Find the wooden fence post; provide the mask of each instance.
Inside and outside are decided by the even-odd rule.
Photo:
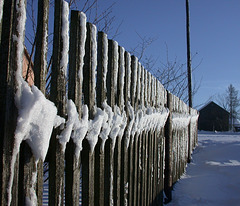
[[[117,136],[114,152],[114,184],[113,191],[114,205],[119,206],[120,206],[120,188],[121,168],[121,150],[122,136]],[[124,88],[124,84],[125,70],[124,65],[125,67],[124,60],[124,55],[125,49],[122,47],[118,46],[118,52],[119,56],[118,61],[118,80],[116,95],[116,103],[119,108],[122,115],[124,111],[124,92],[123,94]]]
[[[142,205],[143,188],[144,182],[144,162],[145,144],[144,140],[145,138],[145,134],[143,131],[140,135],[139,140],[139,162],[138,169],[139,167],[138,178],[138,186],[137,195],[138,193],[137,205]],[[139,86],[140,92],[140,99],[139,103],[143,108],[144,106],[144,97],[145,83],[144,85],[145,77],[145,71],[142,65],[141,67],[140,65],[141,75],[139,82],[141,86]]]
[[[10,1],[5,1],[3,11],[3,15],[1,39],[0,56],[1,69],[0,76],[0,138],[0,165],[1,179],[0,184],[1,190],[0,195],[1,205],[6,205],[8,201],[7,189],[10,176],[10,167],[12,146],[14,139],[14,132],[16,125],[17,114],[17,110],[14,103],[14,83],[15,79],[11,76],[13,72],[11,69],[10,62],[14,59],[11,59],[11,50],[12,32],[14,17],[13,19],[14,9],[14,0]],[[13,123],[9,122],[11,116]],[[17,195],[15,193],[13,200]],[[10,125],[7,124],[10,123]]]
[[[129,169],[129,185],[128,183],[129,200],[128,204],[131,205],[133,204],[134,192],[134,174],[133,176],[134,166],[133,168],[134,162],[133,152],[134,146],[133,146],[135,139],[135,135],[134,137],[131,133],[130,136],[129,150],[129,163],[128,161]],[[136,111],[135,104],[136,93],[137,73],[137,69],[138,61],[136,57],[132,55],[131,60],[131,78],[130,93],[131,105],[133,108],[134,112]]]
[[[129,201],[129,175],[128,171],[129,165],[129,158],[128,160],[129,154],[129,149],[128,151],[129,143],[129,138],[130,138],[126,132],[125,132],[122,143],[121,162],[121,171],[122,175],[120,186],[121,184],[120,199],[120,205],[128,205]],[[127,105],[130,100],[130,94],[131,74],[131,60],[130,55],[129,53],[125,51],[124,55],[125,65],[125,76],[124,93],[124,97],[125,107],[127,107]],[[129,109],[125,108],[127,116],[127,125],[128,125],[130,117],[129,116],[128,110]]]
[[[26,10],[26,2],[22,1],[18,6],[14,0],[4,1],[3,20],[1,37],[1,49],[0,56],[1,68],[0,81],[1,79],[0,88],[0,95],[1,117],[0,121],[1,125],[0,128],[1,142],[0,151],[1,161],[0,159],[1,166],[0,170],[2,175],[0,183],[1,187],[1,195],[0,197],[1,201],[0,205],[18,205],[19,201],[18,200],[18,189],[19,184],[18,180],[19,162],[19,152],[15,145],[15,133],[16,125],[17,121],[18,111],[15,105],[15,94],[17,89],[16,72],[18,70],[21,65],[18,64],[23,55],[23,48],[24,42],[17,42],[15,37],[19,38],[23,41],[25,30],[21,31],[17,29],[19,24],[22,24],[26,22],[19,22],[18,18],[24,18],[24,14]],[[15,146],[15,155],[13,150]],[[21,26],[25,28],[25,24]],[[17,155],[14,157],[12,156]]]
[[[96,70],[97,56],[96,27],[92,24],[87,22],[87,34],[85,48],[85,52],[83,72],[83,85],[84,103],[88,105],[89,111],[89,119],[93,119],[95,114],[96,100],[96,76],[95,78]],[[81,157],[82,167],[82,205],[94,205],[94,167],[95,159],[94,148],[92,148],[86,137],[83,141],[83,148]]]
[[[58,115],[64,117],[66,113],[65,109],[66,93],[66,86],[65,73],[60,65],[60,61],[62,57],[62,50],[63,46],[61,32],[62,34],[62,14],[63,2],[60,0],[55,0],[54,23],[54,29],[53,52],[53,60],[52,65],[50,95],[50,100],[55,103],[58,110]],[[64,193],[64,153],[62,149],[62,145],[58,142],[57,136],[61,133],[60,129],[55,129],[52,134],[50,142],[49,155],[49,205],[63,205]]]
[[[188,150],[187,159],[187,163],[190,163],[191,161],[192,146],[192,138],[194,138],[192,135],[193,132],[192,131],[193,128],[191,126],[191,119],[188,127]],[[189,106],[189,114],[191,117],[191,109]]]
[[[97,69],[97,95],[96,93],[97,101],[97,105],[98,107],[103,109],[103,104],[106,99],[107,90],[106,85],[106,81],[108,54],[108,43],[107,34],[106,34],[102,32],[98,32],[98,57],[97,62],[98,60]],[[98,138],[98,142],[96,146],[95,153],[95,205],[100,205],[98,206],[104,205],[104,197],[105,199],[104,190],[104,186],[105,182],[104,173],[105,169],[104,160],[104,148],[105,142],[108,137],[104,136],[105,140],[101,139],[103,138]]]
[[[85,42],[86,38],[85,39],[86,33],[86,19],[85,14],[78,11],[71,11],[70,39],[70,44],[69,53],[71,54],[69,57],[69,75],[68,94],[68,98],[72,100],[75,104],[77,108],[79,115],[79,119],[81,119],[82,105],[82,90],[84,55]],[[75,206],[79,205],[80,184],[81,178],[80,173],[81,173],[80,169],[81,165],[80,156],[76,155],[76,146],[71,138],[66,147],[66,153],[65,155],[66,159],[65,182],[65,204],[68,205],[75,205]]]
[[[164,191],[167,199],[165,201],[166,203],[171,201],[172,199],[172,182],[173,164],[172,147],[173,149],[172,138],[172,128],[172,114],[173,108],[172,95],[169,91],[167,94],[167,106],[169,110],[170,113],[165,127],[165,138],[166,136],[165,143],[165,165],[164,178],[165,176],[164,183]]]
[[[112,107],[112,110],[116,104],[117,86],[118,63],[118,43],[112,40],[108,40],[108,61],[107,82],[107,99],[108,105]],[[116,180],[114,174],[114,154],[115,140],[111,138],[107,138],[109,139],[106,141],[105,150],[105,188],[104,195],[105,195],[104,199],[105,203],[104,205],[110,205],[114,203],[114,196],[113,192],[114,183]]]
[[[133,197],[133,204],[136,205],[137,205],[138,199],[138,191],[139,173],[139,152],[142,150],[139,150],[140,146],[139,141],[140,143],[140,134],[136,131],[135,130],[135,135],[133,136],[134,140],[133,149],[133,157],[134,161],[133,173],[133,192],[134,190]],[[140,100],[141,82],[141,65],[137,60],[136,77],[137,78],[136,85],[136,90],[134,107],[135,111],[138,111],[138,107]]]
[[[48,31],[48,26],[49,4],[49,0],[45,0],[43,1],[38,1],[38,13],[37,22],[36,43],[36,47],[34,59],[34,82],[35,86],[37,86],[42,93],[45,94],[46,77],[47,67],[47,45],[48,39],[47,41]],[[38,205],[42,205],[43,182],[43,160],[40,159],[38,162],[37,168],[35,168],[34,158],[32,161],[32,165],[33,169],[37,169],[37,180],[36,191],[38,199]],[[31,182],[32,178],[30,178]]]
[[[149,141],[149,132],[147,131],[145,131],[143,142],[143,166],[144,170],[143,177],[143,186],[142,205],[147,205],[148,189],[148,155],[149,147],[148,149]],[[149,95],[149,89],[148,85],[149,85],[148,73],[145,69],[144,84],[144,103],[145,107],[148,107],[149,105],[148,97]]]

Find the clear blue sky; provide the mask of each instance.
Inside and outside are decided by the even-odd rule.
[[[194,73],[196,81],[202,81],[201,86],[198,92],[195,96],[193,102],[195,106],[206,102],[210,96],[224,93],[230,83],[240,92],[240,0],[190,0],[190,22],[191,50],[192,54],[199,53],[193,60],[192,65],[195,66],[202,60],[202,62]],[[143,36],[159,38],[154,43],[147,51],[163,62],[166,60],[166,43],[168,47],[169,56],[172,60],[176,57],[182,63],[186,63],[186,48],[185,7],[185,0],[122,0],[116,2],[113,12],[118,22],[124,21],[120,28],[121,34],[115,38],[127,51],[128,50],[138,44],[139,39],[137,38],[136,31]],[[110,0],[99,1],[104,4],[114,2]]]
[[[228,86],[231,84],[238,90],[240,95],[240,0],[190,0],[190,22],[191,50],[192,54],[199,53],[192,61],[192,68],[202,62],[192,75],[196,82],[201,82],[201,86],[193,100],[193,105],[197,106],[206,102],[212,96],[224,93]],[[117,26],[122,22],[120,29],[120,34],[114,39],[128,51],[139,43],[139,39],[136,32],[142,36],[158,38],[147,50],[147,54],[159,59],[155,66],[156,68],[160,66],[162,62],[166,62],[166,44],[168,48],[169,59],[173,61],[176,56],[180,63],[186,63],[186,30],[185,21],[186,17],[185,4],[185,0],[98,0],[98,6],[102,9],[106,8],[116,1],[112,14],[117,18],[113,26]],[[49,13],[53,14],[53,10]]]

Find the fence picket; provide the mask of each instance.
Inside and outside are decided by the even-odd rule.
[[[62,12],[63,2],[60,0],[55,0],[55,7],[54,16],[55,16],[54,23],[54,29],[53,52],[53,57],[51,79],[50,96],[50,100],[55,103],[58,110],[58,115],[65,116],[65,96],[66,92],[65,87],[65,76],[64,72],[60,66],[60,62],[62,53],[62,35],[61,37],[62,29]],[[62,145],[58,142],[57,136],[61,133],[60,129],[55,129],[52,134],[50,142],[49,155],[49,205],[63,205],[64,195],[64,153],[62,149]]]
[[[106,93],[107,95],[106,81],[108,54],[108,41],[107,36],[106,34],[102,32],[98,32],[98,46],[97,73],[97,95],[96,93],[97,101],[97,106],[100,108],[104,109],[103,107],[103,103],[106,102]],[[104,157],[105,155],[104,150],[105,146],[105,142],[108,137],[105,136],[98,139],[98,142],[96,146],[95,153],[95,205],[104,205],[104,197],[105,199],[104,191],[105,177],[104,179],[105,166],[104,161],[105,161]]]
[[[116,103],[117,88],[118,60],[118,43],[112,40],[108,40],[108,61],[107,82],[107,99],[108,105],[112,107],[113,111],[114,110],[114,106]],[[103,205],[109,205],[114,204],[114,185],[115,181],[117,181],[115,176],[114,175],[114,150],[116,141],[115,137],[111,137],[111,132],[110,135],[107,141],[106,140],[105,151],[105,189],[104,194],[105,196],[104,201],[105,199],[105,204]]]
[[[115,178],[114,185],[114,205],[119,206],[120,206],[120,185],[121,179],[120,181],[121,175],[121,150],[122,136],[117,135],[116,143],[114,153],[114,174]],[[124,55],[125,49],[122,47],[118,46],[118,51],[119,55],[118,62],[118,80],[116,100],[118,106],[120,110],[122,115],[123,115],[124,109],[124,98],[123,94],[124,84],[125,71],[124,66]]]
[[[125,131],[122,142],[121,148],[121,169],[122,177],[120,180],[120,184],[121,188],[120,193],[120,205],[128,205],[129,201],[129,194],[128,196],[129,188],[129,175],[128,171],[129,165],[129,158],[128,160],[129,154],[129,149],[128,149],[130,138],[125,129]],[[130,93],[131,73],[131,58],[129,53],[125,51],[124,54],[125,69],[125,73],[124,82],[125,82],[123,90],[124,100],[127,119],[127,124],[128,126],[130,119],[130,115],[127,106],[130,100]]]
[[[43,1],[39,1],[38,4],[38,13],[36,39],[36,47],[34,59],[34,83],[39,89],[44,95],[45,93],[46,82],[47,62],[47,52],[48,38],[47,40],[48,32],[48,27],[49,5],[49,0],[45,0]],[[40,159],[37,166],[37,189],[38,205],[42,205],[43,182],[43,160]]]
[[[72,11],[71,14],[70,37],[70,46],[69,53],[71,54],[69,57],[69,75],[68,94],[68,98],[72,100],[75,104],[77,108],[79,115],[79,119],[81,119],[82,95],[82,81],[83,71],[83,58],[84,56],[82,48],[84,48],[85,44],[85,34],[86,30],[85,25],[85,15],[78,11]],[[81,167],[80,157],[76,153],[76,146],[71,138],[66,147],[66,152],[65,156],[66,160],[65,179],[65,205],[79,205],[80,183],[80,165]]]
[[[90,23],[87,23],[87,34],[85,48],[85,52],[83,72],[83,84],[84,104],[88,105],[89,111],[89,117],[92,121],[96,113],[95,109],[96,105],[96,93],[95,89],[96,85],[96,76],[97,52],[96,31],[96,27]],[[82,205],[94,205],[94,171],[95,153],[94,149],[89,141],[85,138],[83,141],[83,148],[81,157],[82,167]]]
[[[18,17],[22,15],[19,10],[14,0],[4,2],[1,39],[1,46],[0,59],[1,63],[0,88],[0,105],[1,117],[0,122],[1,142],[0,155],[1,159],[0,162],[1,166],[0,170],[2,175],[1,174],[1,178],[0,185],[2,189],[0,195],[1,201],[0,205],[10,205],[10,201],[12,205],[18,205],[18,186],[22,184],[18,182],[19,162],[19,156],[20,155],[16,154],[16,161],[13,160],[13,152],[15,141],[15,130],[16,128],[18,111],[15,105],[15,95],[17,88],[16,76],[16,72],[18,68],[18,62],[16,57],[19,55],[23,57],[23,51],[21,51],[21,47],[22,41],[19,45],[17,41],[13,41],[13,37],[19,37],[19,32],[17,29],[18,24],[19,26]],[[24,10],[27,8],[19,8]],[[26,196],[24,192],[22,196]]]

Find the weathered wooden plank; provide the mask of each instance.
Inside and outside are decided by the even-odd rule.
[[[16,148],[14,136],[15,136],[14,131],[15,133],[18,112],[15,105],[15,101],[14,97],[17,90],[16,73],[17,70],[23,68],[19,68],[18,60],[23,54],[23,48],[21,44],[24,44],[24,42],[20,42],[14,41],[14,36],[18,37],[22,34],[24,39],[24,33],[19,33],[20,31],[16,29],[19,23],[18,18],[24,14],[20,12],[27,8],[21,8],[20,9],[21,5],[16,5],[15,1],[4,1],[3,20],[1,37],[1,45],[0,60],[1,64],[0,85],[0,109],[1,113],[0,122],[0,132],[1,136],[0,145],[0,162],[1,182],[0,180],[1,191],[0,195],[1,205],[18,205],[18,190],[19,182],[18,184],[19,160],[19,156],[16,151],[21,148]],[[13,151],[14,146],[15,148],[15,154]],[[25,6],[25,2],[21,2]]]
[[[47,52],[48,38],[47,40],[48,34],[48,27],[49,5],[49,0],[46,0],[42,1],[38,1],[38,8],[37,27],[36,38],[35,43],[36,41],[36,46],[34,58],[34,85],[37,86],[42,93],[45,94],[46,79],[47,65]],[[40,159],[38,162],[37,168],[36,168],[34,160],[34,158],[33,157],[31,161],[32,163],[33,171],[29,170],[29,172],[36,172],[34,169],[37,169],[37,177],[37,182],[36,191],[38,199],[38,205],[42,205],[43,182],[43,160]],[[30,181],[33,180],[31,176]],[[28,159],[26,163],[28,164]],[[23,176],[26,177],[26,175]],[[31,184],[30,187],[31,189]]]
[[[98,60],[97,67],[97,95],[96,93],[97,101],[97,105],[99,108],[103,108],[103,103],[106,99],[107,88],[106,85],[106,80],[108,60],[108,41],[107,36],[106,34],[102,32],[98,32],[98,55],[97,62]],[[104,140],[100,138],[98,140],[95,151],[95,201],[95,205],[104,205],[104,186],[105,182],[104,173],[105,169],[104,160],[104,149],[105,141],[108,137],[103,136]]]
[[[96,100],[96,74],[97,58],[97,54],[96,27],[90,23],[87,23],[87,34],[85,46],[84,66],[83,69],[83,85],[84,103],[88,105],[89,111],[89,119],[93,119],[95,114]],[[82,167],[82,205],[94,205],[94,189],[95,185],[94,178],[94,167],[95,159],[94,148],[91,148],[91,144],[85,138],[83,141],[83,148],[81,157]]]
[[[153,204],[156,205],[157,201],[157,165],[158,165],[157,163],[158,157],[157,153],[158,149],[158,144],[157,140],[158,132],[156,131],[154,131],[153,148],[153,185],[152,183],[153,190],[153,194],[152,192],[153,198]]]
[[[167,120],[165,127],[165,138],[166,136],[165,143],[165,165],[164,178],[165,176],[164,183],[164,190],[166,197],[165,203],[166,202],[170,202],[172,199],[172,183],[173,175],[172,177],[173,169],[173,156],[172,152],[173,144],[172,136],[173,138],[172,129],[172,115],[173,105],[172,98],[172,94],[168,92],[167,95],[167,106],[169,110],[170,113]]]
[[[140,195],[141,193],[140,204],[138,205],[147,205],[145,204],[146,202],[146,135],[145,130],[142,135],[142,150],[141,155],[142,153],[141,162],[142,171],[141,174],[141,181],[140,188],[141,186]]]
[[[154,134],[152,130],[149,131],[148,146],[148,181],[148,189],[147,204],[152,204],[152,195],[153,189],[152,191],[153,169],[153,144]],[[152,97],[153,91],[152,80],[152,76],[149,72],[148,74],[148,98],[149,106],[153,107],[153,95]]]
[[[34,59],[34,85],[36,86],[45,94],[46,81],[47,63],[47,52],[48,32],[48,26],[49,6],[49,0],[45,0],[41,1],[39,0],[38,3],[38,13],[36,39],[36,47]]]
[[[108,61],[107,82],[107,101],[109,105],[113,108],[116,103],[117,87],[118,61],[118,43],[112,40],[108,40]],[[114,197],[114,187],[115,183],[117,180],[114,174],[114,151],[116,139],[115,138],[117,137],[112,137],[110,136],[106,142],[105,149],[105,190],[104,195],[105,193],[105,199],[104,197],[105,204],[103,205],[109,205],[113,204],[115,200]]]
[[[120,187],[121,169],[121,139],[122,141],[121,137],[117,137],[116,142],[114,153],[114,185],[113,191],[114,205],[119,206],[120,206]]]
[[[88,22],[87,25],[87,34],[85,48],[84,64],[83,71],[83,82],[84,104],[87,104],[89,109],[89,116],[91,120],[94,116],[95,112],[96,100],[96,89],[95,91],[96,85],[96,76],[97,56],[97,52],[96,31],[96,27],[92,24]]]
[[[84,14],[78,11],[71,11],[70,39],[70,46],[69,53],[71,54],[69,57],[69,75],[68,94],[68,98],[72,100],[75,104],[77,108],[79,115],[79,119],[81,119],[82,95],[82,85],[83,77],[84,51],[86,36],[86,18]],[[71,138],[66,147],[66,151],[65,156],[66,160],[65,181],[65,205],[79,205],[80,176],[80,167],[81,165],[80,158],[76,153],[76,146]]]
[[[141,134],[143,133],[139,134],[138,142],[139,140],[138,147],[138,154],[139,160],[138,158],[138,163],[137,168],[138,166],[137,181],[138,179],[137,184],[137,196],[136,205],[140,205],[141,203],[141,193],[142,177],[141,179],[142,175],[142,158],[143,152],[142,154],[142,149],[143,141],[142,143],[143,138],[143,134]]]
[[[62,56],[62,47],[63,49],[62,40],[62,35],[61,37],[62,29],[62,14],[63,2],[60,0],[55,0],[54,23],[54,28],[53,51],[53,57],[51,79],[50,96],[50,100],[55,103],[58,110],[58,115],[63,117],[66,113],[65,103],[66,97],[65,98],[66,91],[65,87],[66,89],[65,71],[61,68],[60,63]],[[60,129],[55,129],[52,134],[50,142],[49,155],[49,205],[63,205],[64,187],[64,153],[62,149],[62,145],[58,142],[57,136],[61,133]]]
[[[14,103],[14,78],[11,77],[12,73],[10,65],[11,56],[11,48],[12,30],[13,24],[14,4],[14,0],[5,2],[4,7],[3,13],[2,34],[1,32],[2,41],[0,46],[1,50],[0,55],[1,68],[0,79],[0,113],[1,111],[0,120],[0,165],[1,179],[0,184],[1,190],[0,195],[1,205],[6,205],[8,201],[8,197],[6,187],[7,189],[10,176],[10,168],[12,145],[14,140],[13,138],[16,125],[10,122],[10,117],[13,113],[12,120],[13,122],[16,121],[17,116],[17,110]],[[10,123],[11,127],[8,127],[8,123]],[[6,108],[7,104],[9,106]]]
[[[129,198],[129,205],[133,205],[134,197],[134,173],[133,175],[134,167],[134,147],[135,135],[134,137],[131,133],[130,137],[129,152],[129,160],[128,164],[129,168],[128,173],[129,171],[129,182],[128,186]],[[137,71],[138,61],[137,57],[133,56],[131,56],[131,76],[130,95],[131,105],[133,108],[135,113],[135,103],[136,93],[137,75]]]
[[[112,40],[108,40],[108,63],[107,82],[107,100],[108,104],[113,108],[116,102],[117,89],[117,85],[118,81],[117,82],[118,68],[118,44],[117,42]]]
[[[106,83],[107,75],[108,57],[108,43],[107,34],[106,34],[102,32],[98,32],[98,46],[97,51],[98,55],[97,60],[98,61],[97,66],[97,91],[96,95],[97,99],[97,105],[98,107],[102,107],[102,103],[106,100],[107,88]]]
[[[134,136],[133,155],[134,160],[133,171],[135,173],[131,174],[133,175],[133,205],[137,205],[138,197],[138,185],[139,177],[138,179],[139,171],[139,151],[140,153],[139,146],[139,135],[137,132]],[[132,68],[132,70],[134,74],[136,69],[136,90],[135,97],[134,110],[137,111],[140,100],[141,82],[141,65],[137,60],[136,65],[133,65],[134,67],[136,66],[136,68]]]
[[[69,53],[72,55],[69,55],[69,77],[68,94],[68,98],[73,100],[78,110],[79,114],[81,114],[82,106],[82,96],[83,84],[82,86],[83,78],[83,69],[85,52],[86,30],[86,17],[84,13],[77,11],[71,11],[70,37],[70,48]]]
[[[138,172],[138,183],[137,188],[138,186],[137,193],[137,205],[141,205],[142,203],[143,189],[144,181],[143,183],[144,165],[144,156],[145,150],[144,152],[145,147],[144,142],[144,132],[142,132],[139,137],[139,146],[138,151],[139,155]],[[139,65],[140,67],[141,72],[139,74],[139,90],[140,88],[139,95],[139,103],[141,107],[144,107],[144,91],[145,87],[144,86],[145,74],[143,66]]]
[[[149,133],[147,130],[144,134],[143,158],[144,169],[143,178],[143,184],[144,182],[143,188],[143,192],[142,205],[148,205],[147,201],[148,193],[148,152],[149,148],[148,147],[149,137]],[[145,107],[149,106],[148,95],[149,97],[148,77],[148,73],[145,69],[144,78],[144,103]]]
[[[156,165],[157,167],[156,160],[157,160],[156,155],[156,150],[157,152],[156,146],[157,132],[158,131],[154,130],[152,132],[152,177],[152,204],[154,205],[156,204],[155,200],[156,196],[155,189],[157,184],[156,183]],[[155,79],[151,74],[152,84],[152,90],[151,94],[152,100],[152,105],[153,107],[157,107],[156,102],[156,83]]]
[[[129,139],[130,137],[125,133],[123,137],[121,148],[122,148],[121,157],[121,171],[122,177],[120,180],[121,189],[120,194],[120,204],[123,205],[128,205],[129,199],[128,190],[129,192],[129,175],[128,171],[129,159],[128,160],[129,154],[128,146],[129,144]],[[131,73],[131,60],[130,55],[129,53],[125,51],[124,55],[125,67],[125,76],[124,81],[125,79],[124,90],[124,100],[126,106],[130,100],[130,93]],[[124,109],[126,109],[127,119],[127,127],[129,123],[129,114],[127,108]]]
[[[137,73],[138,65],[138,61],[137,57],[133,56],[131,56],[131,86],[130,90],[131,102],[132,107],[135,108],[136,98],[137,94],[136,96],[137,82]]]
[[[117,96],[117,104],[122,112],[124,111],[125,107],[124,91],[125,85],[125,67],[125,49],[123,47],[119,46],[118,48],[119,56],[119,62],[118,75],[118,79]]]
[[[163,196],[164,197],[163,193],[164,191],[164,169],[165,161],[164,163],[165,159],[165,138],[164,136],[165,132],[163,127],[162,132],[162,136],[164,137],[160,139],[160,156],[161,154],[160,159],[160,174],[159,191],[160,196],[159,201],[159,205],[163,205],[164,200]]]
[[[119,206],[120,206],[120,188],[121,182],[120,184],[121,172],[121,150],[122,136],[118,136],[116,142],[114,154],[114,174],[115,178],[114,185],[114,205]],[[125,64],[124,61],[124,57],[125,49],[122,47],[118,46],[118,51],[119,55],[118,62],[118,80],[116,100],[117,105],[120,109],[120,110],[123,115],[124,107],[124,92],[123,94],[124,88],[125,68],[124,69]]]
[[[191,155],[193,148],[193,144],[192,144],[194,136],[193,131],[191,130],[193,130],[191,122],[191,119],[188,127],[188,150],[187,159],[187,163],[190,163],[191,161]],[[189,115],[191,115],[191,108],[189,108]]]
[[[138,136],[139,138],[138,134],[136,134],[133,136],[134,140],[132,147],[133,153],[133,167],[132,174],[133,178],[132,187],[132,194],[133,196],[132,201],[132,205],[138,205],[136,204],[137,202],[137,194],[138,188],[137,184],[138,180],[138,160],[139,162],[138,155],[138,151],[139,147]]]

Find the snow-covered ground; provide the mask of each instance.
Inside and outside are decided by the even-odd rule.
[[[226,206],[235,206],[240,205],[240,133],[222,133],[200,132],[198,145],[192,156],[192,162],[187,167],[186,172],[178,182],[174,186],[172,202],[167,205],[169,206],[205,206],[209,205]]]

